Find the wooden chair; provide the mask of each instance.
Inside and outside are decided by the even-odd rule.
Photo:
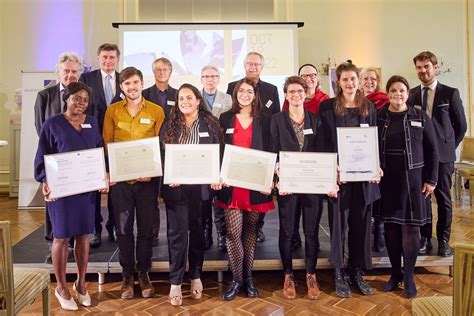
[[[474,137],[465,137],[463,141],[462,146],[460,158],[460,162],[456,162],[454,168],[454,180],[455,196],[459,199],[461,196],[461,189],[463,184],[462,182],[462,178],[469,180],[470,185],[472,180],[474,180]],[[471,183],[473,184],[471,189],[471,184],[469,189],[470,197],[470,205],[472,205],[473,198],[474,194],[474,181]]]
[[[474,245],[458,244],[454,246],[454,268],[453,291],[453,296],[437,296],[417,298],[412,300],[412,312],[414,316],[421,315],[446,315],[467,316],[474,315]]]
[[[48,270],[32,268],[13,268],[12,257],[12,249],[10,229],[10,222],[6,221],[0,221],[0,315],[15,315],[23,308],[34,300],[38,293],[42,292],[43,304],[43,315],[50,315],[50,275]]]

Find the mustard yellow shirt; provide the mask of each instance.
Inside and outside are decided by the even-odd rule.
[[[103,129],[103,137],[106,149],[108,143],[134,140],[158,136],[165,117],[163,109],[159,106],[142,98],[141,105],[141,109],[134,118],[133,118],[127,110],[127,99],[111,104],[107,109],[105,115]]]

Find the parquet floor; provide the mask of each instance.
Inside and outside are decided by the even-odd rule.
[[[317,275],[322,291],[321,300],[311,301],[306,298],[306,287],[303,270],[295,273],[298,295],[296,299],[290,301],[283,298],[281,293],[282,275],[280,271],[262,271],[254,272],[260,294],[259,298],[250,299],[241,294],[234,301],[224,302],[219,298],[230,278],[230,273],[226,273],[224,283],[216,282],[216,273],[207,273],[203,274],[204,294],[200,300],[192,300],[189,296],[189,284],[183,285],[184,300],[182,307],[173,307],[169,304],[167,296],[169,290],[168,275],[164,273],[154,273],[151,277],[158,294],[155,298],[144,299],[136,295],[132,300],[121,300],[119,292],[121,284],[120,275],[108,275],[106,284],[98,286],[96,274],[89,276],[87,287],[93,301],[93,307],[81,309],[73,314],[126,315],[297,315],[411,315],[411,301],[404,296],[402,290],[386,294],[382,290],[383,284],[389,279],[389,269],[376,269],[367,273],[366,278],[377,291],[371,296],[363,296],[353,292],[353,298],[343,299],[339,298],[334,294],[332,270],[319,270]],[[17,200],[6,197],[0,197],[0,220],[10,220],[12,224],[12,233],[13,243],[17,242],[43,224],[43,211],[16,211]],[[416,281],[418,289],[418,296],[452,295],[452,281],[447,267],[416,268]],[[462,242],[474,242],[474,208],[470,207],[466,191],[462,202],[456,202],[453,223],[451,243]],[[20,315],[41,315],[41,295],[30,306],[24,309]],[[67,313],[60,309],[53,292],[55,286],[53,282],[51,293],[51,306],[53,315],[62,315]],[[71,275],[70,284],[75,279]],[[140,290],[136,287],[136,294]]]

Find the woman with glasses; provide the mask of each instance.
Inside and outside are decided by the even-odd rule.
[[[78,306],[68,290],[66,276],[66,269],[68,254],[68,245],[70,237],[74,237],[74,255],[78,269],[77,278],[72,286],[79,304],[86,306],[91,306],[91,299],[85,286],[85,277],[87,269],[89,254],[89,235],[94,232],[95,206],[97,196],[95,191],[54,199],[50,197],[51,192],[46,179],[44,155],[55,154],[94,148],[103,146],[103,141],[99,129],[97,120],[93,117],[85,114],[88,106],[91,94],[89,87],[78,81],[70,84],[64,89],[63,100],[67,106],[66,112],[49,118],[44,124],[40,132],[38,147],[35,159],[35,178],[38,182],[42,182],[42,192],[47,203],[52,226],[53,239],[52,252],[52,264],[57,283],[55,294],[62,308],[66,310],[78,310]]]
[[[275,207],[270,192],[258,192],[236,187],[229,187],[224,184],[218,195],[217,206],[222,207],[225,213],[227,236],[227,248],[233,280],[223,295],[224,300],[233,300],[244,284],[248,297],[258,297],[258,292],[252,277],[252,270],[257,237],[257,224],[260,213],[266,213]],[[270,122],[270,117],[263,113],[255,82],[245,78],[238,81],[233,92],[233,101],[231,110],[221,115],[219,121],[224,133],[225,144],[267,151],[271,151]]]

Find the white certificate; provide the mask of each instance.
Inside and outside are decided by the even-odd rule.
[[[376,180],[380,180],[380,176],[379,172],[380,168],[379,160],[378,137],[377,127],[355,127],[353,128],[337,128],[337,134],[340,174],[340,181],[347,182],[352,182]]]
[[[162,176],[162,171],[160,150],[159,137],[152,137],[138,140],[110,143],[108,145],[108,154],[110,177],[110,182],[118,182],[138,179],[141,178],[155,177]]]
[[[336,190],[337,172],[336,168],[337,164],[337,153],[292,152],[281,151],[279,155],[280,158],[279,163],[280,168],[279,175],[279,192],[295,193],[318,194],[325,194]]]
[[[51,192],[50,197],[55,199],[87,192],[95,191],[106,188],[106,173],[103,147],[98,148],[48,155],[44,156],[46,179]]]
[[[219,144],[165,144],[164,184],[208,184],[219,183],[219,169],[220,165],[219,150]]]
[[[220,175],[224,183],[233,186],[261,192],[270,192],[272,185],[275,166],[277,154],[230,145],[225,145],[224,155],[223,158]]]

